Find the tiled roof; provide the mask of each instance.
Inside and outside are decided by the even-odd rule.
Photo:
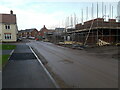
[[[38,29],[34,28],[32,29],[25,29],[26,32],[31,32]]]
[[[16,15],[14,14],[0,14],[0,19],[1,17],[0,22],[1,23],[12,24],[16,24]]]
[[[20,32],[31,32],[38,29],[34,28],[32,29],[28,29],[18,31]]]

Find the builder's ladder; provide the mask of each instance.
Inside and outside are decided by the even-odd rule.
[[[85,40],[84,45],[85,46],[87,42],[89,35],[93,25],[94,20],[93,18],[91,25],[88,33]]]

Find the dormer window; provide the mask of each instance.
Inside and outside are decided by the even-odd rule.
[[[5,29],[10,29],[10,25],[5,25]]]

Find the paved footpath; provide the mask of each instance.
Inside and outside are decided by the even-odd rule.
[[[17,45],[17,46],[14,52],[10,58],[10,59],[6,66],[3,70],[2,77],[2,87],[5,88],[54,88],[56,87],[52,80],[51,80],[49,76],[45,71],[42,66],[38,61],[35,56],[30,49],[24,42],[23,44]]]

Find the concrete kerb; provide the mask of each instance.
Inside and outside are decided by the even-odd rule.
[[[8,60],[10,60],[10,58],[12,55],[14,51],[14,48],[11,52],[9,57]],[[4,67],[6,64],[3,66]],[[7,61],[7,63],[8,63],[8,62]]]
[[[40,52],[38,52],[38,50],[32,47],[31,46],[32,49],[36,54],[41,61],[43,65],[46,65],[48,63],[46,59],[42,56]]]
[[[42,63],[40,59],[38,57],[31,47],[28,45],[30,49],[33,53],[37,59],[40,64],[43,68],[52,81],[56,88],[61,88],[59,86],[50,74]]]
[[[13,49],[10,54],[10,57],[7,59],[9,60],[12,55],[14,51]]]

